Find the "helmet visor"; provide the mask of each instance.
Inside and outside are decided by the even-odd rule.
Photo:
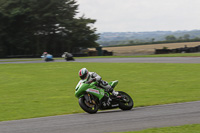
[[[79,77],[83,80],[84,79],[86,79],[87,75],[87,73],[84,74]]]

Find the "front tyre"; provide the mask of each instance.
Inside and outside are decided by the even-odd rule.
[[[127,93],[120,91],[119,90],[119,95],[122,96],[122,97],[119,103],[119,108],[122,110],[131,110],[133,107],[134,103],[132,99]]]
[[[98,108],[97,104],[92,104],[86,101],[85,97],[81,97],[80,99],[79,97],[79,104],[82,109],[86,112],[92,114],[96,113],[98,110]]]

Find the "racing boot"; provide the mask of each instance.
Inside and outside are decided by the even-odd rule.
[[[112,93],[114,96],[118,96],[119,92],[118,92],[114,90],[113,89]]]
[[[119,92],[115,91],[112,87],[110,87],[109,92],[111,92],[114,96],[118,96]]]

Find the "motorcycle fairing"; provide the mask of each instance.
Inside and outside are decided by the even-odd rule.
[[[85,91],[86,92],[95,96],[99,98],[100,101],[104,96],[104,89],[101,89],[94,85],[98,83],[94,82],[90,84],[84,83],[84,81],[80,81],[77,85],[75,89],[76,89],[75,94],[75,96],[79,98],[80,97],[84,96]]]
[[[118,80],[114,80],[116,81],[112,81],[107,84],[111,85],[112,88],[113,86],[113,88],[118,84]]]

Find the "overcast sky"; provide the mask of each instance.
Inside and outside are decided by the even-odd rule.
[[[96,19],[97,21],[93,26],[97,28],[97,32],[132,32],[151,31],[155,31],[159,30],[164,31],[189,30],[200,29],[200,0],[76,0],[79,5],[79,15],[84,15],[89,18]]]

